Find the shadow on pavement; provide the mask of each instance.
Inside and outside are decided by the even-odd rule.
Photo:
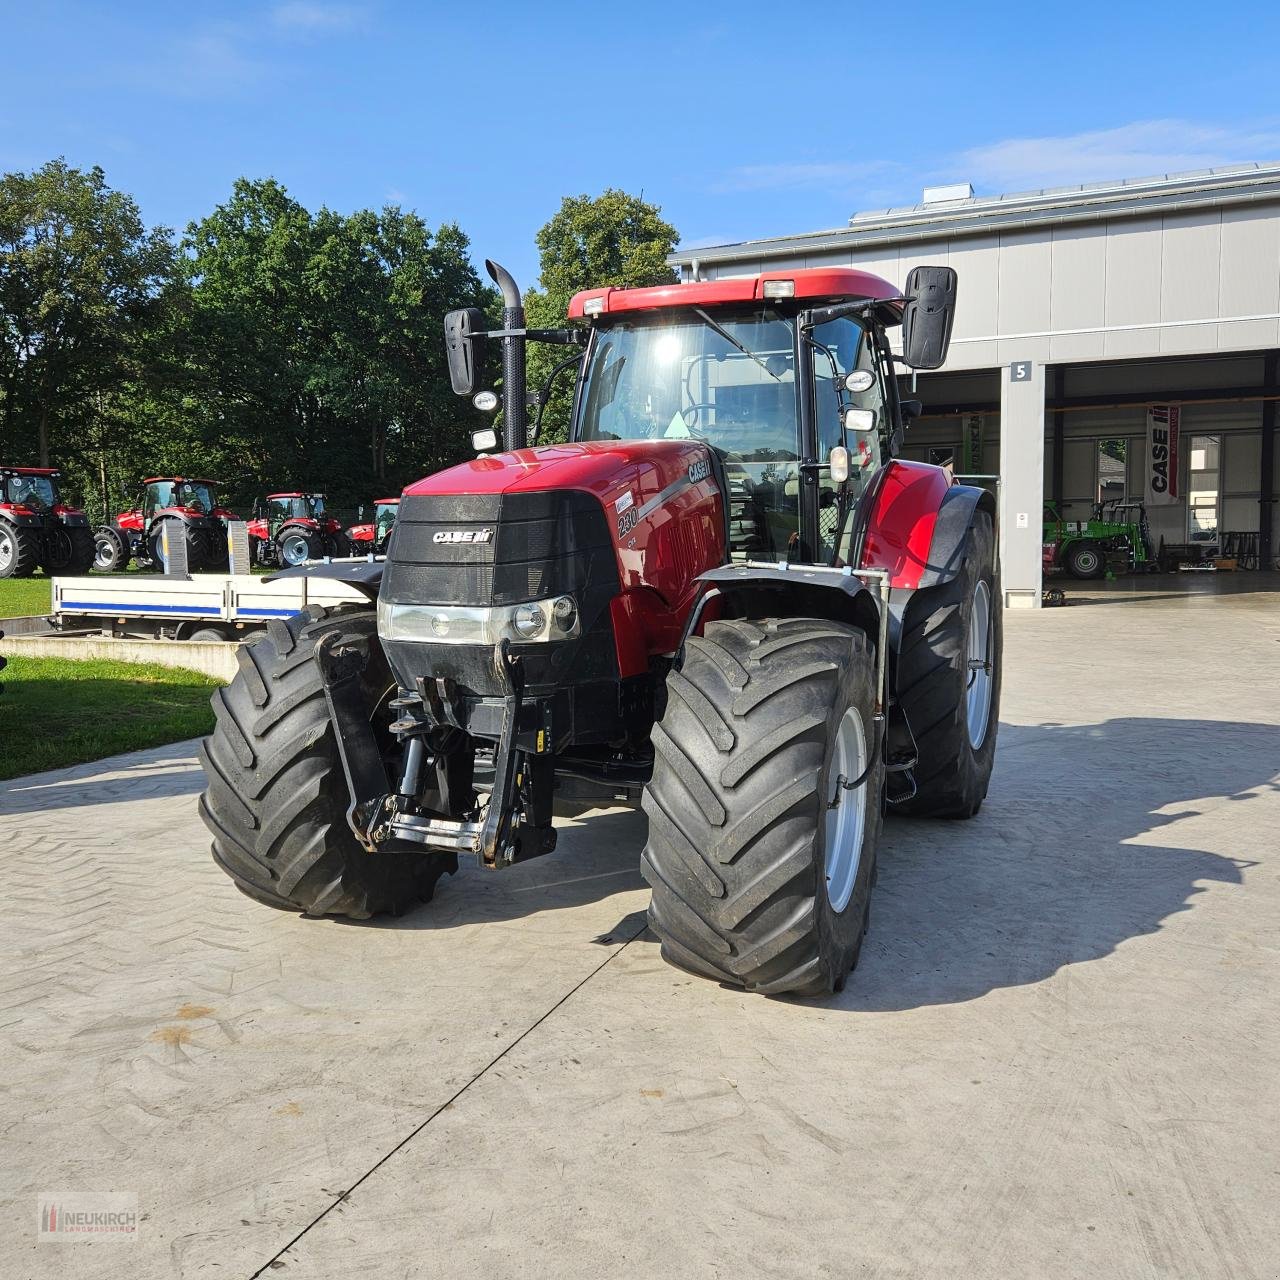
[[[994,989],[1039,982],[1064,966],[1103,957],[1129,939],[1157,932],[1171,916],[1191,908],[1206,882],[1238,886],[1253,861],[1193,847],[1164,836],[1183,819],[1216,809],[1211,821],[1218,847],[1232,849],[1236,822],[1247,821],[1247,808],[1280,789],[1280,728],[1271,725],[1134,718],[1081,726],[1003,727],[991,793],[980,815],[966,822],[896,820],[885,823],[869,933],[858,969],[832,1005],[857,1010],[894,1010],[971,1000]],[[1252,831],[1255,849],[1268,828],[1260,814]]]

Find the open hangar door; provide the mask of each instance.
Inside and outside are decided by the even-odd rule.
[[[1069,599],[1117,599],[1153,591],[1222,594],[1280,589],[1274,511],[1280,468],[1274,446],[1277,387],[1274,353],[1254,352],[1213,358],[1173,358],[1054,366],[1046,378],[1044,465],[1045,586],[1065,592]],[[904,457],[951,466],[955,474],[997,475],[1000,456],[999,369],[926,375],[902,380],[901,395],[922,401],[923,415],[907,430]],[[1168,438],[1169,459],[1152,460],[1158,440]],[[1168,490],[1155,493],[1151,472],[1168,477]]]
[[[1046,585],[1060,586],[1074,597],[1117,598],[1156,590],[1222,594],[1278,589],[1273,511],[1277,477],[1274,446],[1275,366],[1272,353],[1258,352],[1209,358],[1182,358],[1058,366],[1047,380],[1045,471],[1046,523]]]

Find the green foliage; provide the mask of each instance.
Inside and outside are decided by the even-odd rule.
[[[108,187],[101,168],[83,172],[58,159],[31,174],[13,173],[0,176],[0,454],[10,461],[43,465],[54,463],[86,469],[95,453],[112,445],[122,426],[112,400],[140,372],[146,336],[163,305],[175,263],[175,251],[167,230],[147,230],[133,199]]]
[[[118,661],[12,657],[4,675],[5,690],[0,697],[0,780],[207,734],[214,727],[210,695],[220,682],[198,673],[150,664],[130,664]]]
[[[665,262],[680,238],[674,226],[662,219],[660,207],[620,190],[609,189],[597,197],[565,197],[557,214],[538,232],[536,239],[540,252],[540,287],[526,294],[526,310],[530,327],[555,328],[566,325],[568,304],[575,292],[594,287],[642,287],[676,282],[678,276]],[[565,439],[572,399],[573,369],[561,373],[544,416],[543,442]],[[557,363],[570,353],[565,348],[531,344],[528,357],[529,387],[539,390]]]

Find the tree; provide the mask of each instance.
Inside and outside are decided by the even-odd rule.
[[[32,174],[11,173],[0,176],[0,452],[20,462],[66,462],[68,453],[81,457],[89,434],[100,442],[112,427],[101,411],[108,400],[138,371],[138,341],[163,303],[165,286],[172,280],[176,253],[167,229],[146,230],[133,198],[109,188],[100,167],[81,172],[58,158]]]
[[[568,304],[573,294],[583,289],[606,286],[641,287],[677,282],[678,276],[665,261],[680,239],[676,228],[662,218],[660,207],[612,187],[593,199],[586,195],[564,198],[557,214],[537,233],[536,242],[540,251],[540,288],[525,296],[529,326],[552,329],[566,325]],[[546,410],[544,436],[547,441],[565,438],[571,403],[572,375],[568,369],[561,376]],[[570,354],[565,348],[531,344],[528,359],[530,387],[540,388],[557,364]]]
[[[224,442],[229,472],[242,477],[241,492],[287,483],[326,489],[340,504],[368,501],[464,454],[466,433],[478,421],[474,410],[451,397],[444,362],[443,315],[452,308],[490,302],[467,256],[468,240],[456,226],[446,224],[433,233],[422,219],[395,206],[343,215],[324,208],[313,216],[275,181],[241,180],[226,203],[189,228],[184,246],[191,296],[185,346],[200,438]]]

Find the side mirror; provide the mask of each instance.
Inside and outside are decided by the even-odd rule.
[[[901,400],[900,405],[901,415],[905,423],[920,418],[923,413],[923,404],[919,399]]]
[[[477,454],[490,452],[498,447],[498,438],[496,430],[492,428],[483,428],[471,432],[472,447]]]
[[[260,497],[254,501],[252,512],[253,518],[257,519],[262,517],[264,513],[264,503]]]
[[[876,416],[874,410],[868,409],[849,408],[844,411],[843,418],[843,427],[846,432],[870,432],[876,429]]]
[[[937,266],[918,266],[909,273],[906,285],[907,302],[903,314],[903,360],[910,368],[931,370],[939,368],[945,361],[952,331],[956,298],[957,276],[953,268]]]
[[[454,393],[461,396],[472,396],[478,388],[481,376],[486,338],[487,321],[483,312],[477,308],[464,308],[447,313],[444,322],[446,352],[451,383]]]

